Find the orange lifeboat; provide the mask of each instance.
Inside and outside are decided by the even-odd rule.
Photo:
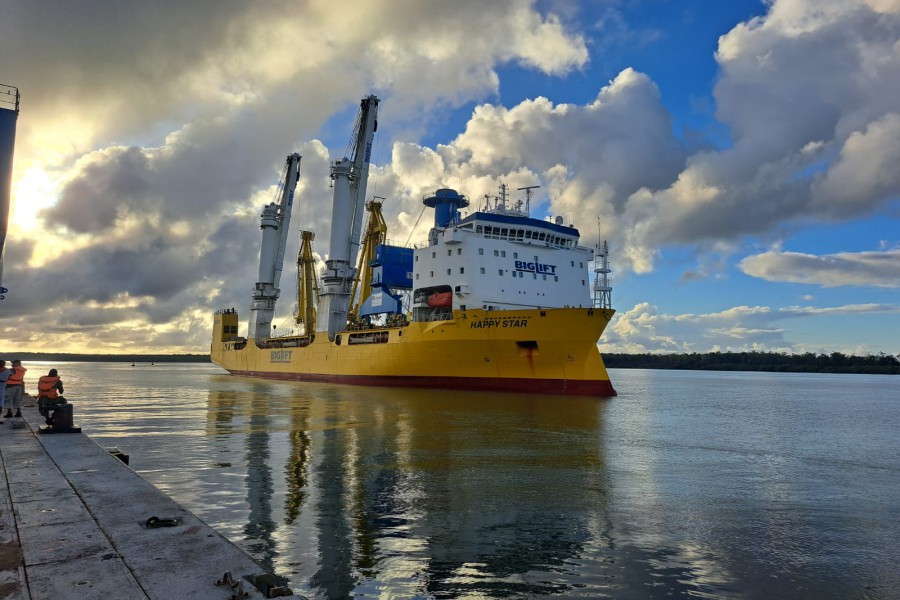
[[[443,292],[441,293],[435,293],[430,295],[427,299],[428,306],[436,308],[441,307],[452,307],[452,292]]]

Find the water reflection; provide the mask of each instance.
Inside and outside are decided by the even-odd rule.
[[[209,388],[208,432],[215,435],[243,433],[247,521],[243,530],[249,551],[272,569],[289,566],[295,581],[328,597],[379,595],[447,597],[462,594],[554,594],[571,587],[572,563],[603,536],[607,481],[600,441],[605,400],[413,390],[387,390],[263,382],[225,378]],[[272,472],[284,472],[283,482],[273,478]],[[313,554],[315,565],[302,561]]]
[[[139,473],[281,575],[288,576],[293,589],[314,597],[533,597],[890,598],[897,597],[900,524],[896,490],[900,488],[898,380],[881,377],[618,371],[621,395],[613,401],[408,390],[386,390],[254,380],[227,376],[211,365],[138,366],[94,362],[65,368],[78,423],[97,443],[122,447]],[[77,390],[91,389],[91,398],[78,398]]]

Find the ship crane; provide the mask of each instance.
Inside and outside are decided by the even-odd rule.
[[[252,292],[251,312],[248,330],[248,338],[255,339],[257,343],[263,339],[271,337],[271,329],[277,300],[280,294],[279,287],[283,264],[295,189],[299,179],[300,155],[295,153],[288,156],[280,184],[280,198],[278,203],[273,202],[264,207],[261,217],[262,238],[258,280]]]
[[[377,108],[379,100],[374,95],[362,99],[353,136],[346,157],[332,163],[331,172],[333,187],[332,223],[328,257],[322,276],[323,289],[320,293],[316,331],[327,331],[329,340],[333,341],[336,333],[346,328],[356,261],[364,211],[366,190],[373,138],[377,127]]]
[[[372,261],[375,257],[377,247],[386,242],[387,227],[381,210],[384,198],[375,196],[373,200],[365,204],[370,216],[365,233],[362,239],[357,271],[354,278],[351,293],[351,304],[348,314],[348,320],[351,324],[356,322],[360,315],[360,308],[365,302],[371,293],[371,287],[373,276]]]
[[[294,322],[303,329],[303,334],[307,336],[313,336],[316,330],[316,312],[319,295],[318,279],[315,270],[315,259],[312,247],[312,243],[316,235],[310,231],[301,231],[301,245],[298,256],[297,266],[298,270],[298,281],[297,290],[298,294],[297,311]]]

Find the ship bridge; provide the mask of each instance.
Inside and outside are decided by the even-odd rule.
[[[575,227],[564,225],[559,217],[555,223],[532,218],[520,210],[497,206],[460,218],[458,209],[461,197],[453,190],[445,189],[426,199],[426,205],[436,207],[435,223],[426,242],[415,245],[413,270],[413,320],[441,320],[451,318],[453,310],[475,309],[496,310],[592,306],[589,270],[594,255],[591,249],[578,246],[580,235]]]
[[[457,229],[473,231],[478,235],[491,239],[503,240],[522,244],[539,245],[556,248],[576,248],[580,237],[579,231],[574,227],[526,217],[484,212],[480,211],[466,217],[452,226]]]

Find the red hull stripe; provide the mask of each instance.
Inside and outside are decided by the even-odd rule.
[[[513,392],[612,397],[617,395],[610,381],[606,380],[525,379],[521,378],[428,377],[414,376],[367,376],[308,374],[230,370],[228,371],[234,375],[272,379],[383,387],[411,387]]]

